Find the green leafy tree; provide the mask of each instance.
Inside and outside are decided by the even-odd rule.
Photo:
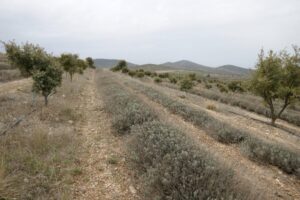
[[[256,94],[262,97],[270,109],[271,121],[272,125],[276,125],[275,124],[276,119],[280,117],[283,112],[287,107],[289,105],[293,103],[298,99],[299,101],[300,87],[300,49],[294,45],[294,53],[290,54],[285,51],[281,51],[278,55],[272,51],[269,51],[267,55],[265,55],[263,49],[259,55],[255,73],[253,75],[251,83],[251,88],[254,92]],[[277,112],[274,102],[280,100],[281,100],[282,104]]]
[[[49,96],[57,87],[61,85],[62,75],[62,71],[52,55],[48,54],[45,50],[37,45],[31,44],[32,43],[27,43],[23,45],[18,45],[14,42],[10,42],[8,43],[4,43],[6,51],[8,58],[11,63],[19,68],[23,76],[28,77],[32,76],[33,82],[33,92],[37,93],[41,92],[44,97],[45,101],[45,105],[47,105]]]
[[[61,54],[60,58],[59,59],[60,63],[63,67],[64,70],[68,73],[69,73],[71,81],[73,80],[73,77],[75,73],[80,72],[80,70],[78,68],[78,55],[76,54],[71,54],[67,53],[69,54]]]
[[[94,64],[94,62],[92,58],[91,57],[87,57],[86,60],[88,67],[94,69],[96,68]]]
[[[31,44],[32,43],[27,43],[20,45],[17,44],[13,41],[9,41],[11,42],[5,43],[3,42],[9,62],[14,66],[18,68],[24,77],[28,77],[32,76],[34,70],[39,70],[39,68],[44,67],[49,65],[49,56],[44,49],[37,45]]]
[[[117,65],[110,70],[114,71],[119,71],[125,68],[127,68],[127,62],[124,60],[120,60],[122,61],[119,61]]]
[[[81,59],[77,59],[76,65],[77,69],[77,71],[79,74],[83,74],[84,70],[86,70],[88,67],[88,63],[85,61]]]
[[[38,70],[34,72],[32,77],[34,81],[33,84],[33,91],[37,92],[38,94],[39,92],[43,95],[45,102],[46,107],[48,104],[48,99],[49,95],[56,91],[56,87],[57,87],[61,85],[62,79],[62,73],[63,73],[59,65],[58,65],[54,62],[51,63],[51,64],[46,67],[42,70]]]

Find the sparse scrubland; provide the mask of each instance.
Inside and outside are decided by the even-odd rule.
[[[257,70],[254,71],[251,80],[230,80],[225,81],[213,78],[209,76],[197,75],[194,73],[159,73],[158,77],[154,76],[154,82],[159,83],[164,82],[166,86],[179,89],[211,99],[235,106],[238,106],[249,111],[264,115],[271,118],[271,123],[274,127],[276,119],[280,118],[296,125],[300,126],[300,115],[297,103],[299,103],[299,98],[300,74],[299,65],[300,49],[296,46],[294,46],[294,53],[292,54],[282,51],[277,54],[271,51],[266,56],[262,50],[257,65]],[[144,76],[136,76],[136,72],[140,70],[136,70],[131,76],[135,76],[139,78]],[[147,74],[151,74],[149,71]]]
[[[112,125],[118,133],[124,134],[125,133],[130,134],[132,138],[128,146],[128,151],[132,158],[134,166],[139,171],[137,172],[141,177],[141,183],[144,187],[145,195],[150,197],[150,199],[156,198],[161,199],[210,199],[218,199],[222,198],[231,199],[248,199],[246,194],[242,195],[242,191],[235,190],[233,179],[233,172],[220,164],[204,149],[199,146],[197,146],[180,131],[170,126],[160,122],[155,113],[140,100],[120,85],[112,80],[108,77],[104,78],[102,77],[98,84],[102,86],[100,91],[105,98],[107,112],[111,114],[113,123]]]
[[[295,199],[300,198],[299,188],[300,168],[300,151],[298,144],[300,135],[298,127],[288,123],[299,125],[298,86],[298,70],[295,66],[297,56],[278,57],[270,53],[266,57],[261,54],[257,72],[251,83],[240,80],[224,81],[186,71],[182,76],[168,71],[158,73],[144,69],[129,69],[126,61],[122,60],[110,70],[92,70],[95,66],[92,58],[80,59],[77,54],[64,53],[57,58],[40,47],[29,43],[18,45],[14,42],[4,43],[7,53],[7,58],[24,79],[0,85],[0,199],[167,199],[195,199]],[[257,119],[244,129],[245,118],[238,114],[230,113],[227,107],[234,107],[206,99],[213,99],[272,117],[272,125],[258,120],[260,116],[250,113]],[[277,63],[276,70],[277,76],[275,82],[264,68],[273,68],[273,55]],[[261,103],[261,99],[249,92],[253,91],[268,103],[271,111]],[[275,126],[275,121],[278,117],[289,122],[278,122],[284,129]],[[268,132],[264,133],[259,128],[268,126]],[[276,113],[283,99],[284,105]],[[232,124],[231,119],[240,121]],[[273,135],[272,130],[280,136]]]
[[[205,128],[209,134],[220,142],[227,143],[235,143],[240,144],[241,151],[251,158],[260,162],[277,166],[287,173],[293,173],[300,177],[299,171],[300,169],[300,153],[284,145],[255,136],[247,131],[238,129],[230,125],[215,118],[205,111],[193,108],[169,97],[166,95],[152,88],[144,86],[140,84],[139,85],[127,82],[131,86],[147,96],[154,101],[168,108],[171,112],[179,115],[188,121],[201,128]]]

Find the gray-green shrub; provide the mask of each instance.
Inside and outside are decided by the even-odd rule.
[[[142,174],[144,181],[149,186],[146,192],[147,196],[151,195],[151,199],[186,199],[190,200],[209,199],[246,199],[248,194],[244,193],[241,197],[242,191],[237,191],[234,187],[233,178],[233,171],[223,166],[213,159],[212,155],[200,146],[195,146],[184,134],[173,128],[156,121],[152,121],[133,127],[131,132],[134,136],[134,140],[130,143],[131,151],[134,155],[134,160],[136,165]]]
[[[297,152],[279,143],[272,142],[268,142],[256,137],[251,133],[247,131],[238,129],[233,127],[229,124],[217,119],[210,115],[207,111],[203,110],[198,110],[179,102],[156,90],[152,88],[141,85],[131,85],[131,86],[143,93],[154,101],[161,104],[167,108],[172,112],[181,116],[186,120],[191,122],[198,127],[203,128],[214,138],[221,142],[226,143],[236,143],[241,144],[242,141],[244,141],[241,146],[242,148],[249,147],[249,152],[254,152],[250,155],[261,162],[277,166],[287,173],[292,173],[300,176],[299,172],[300,166],[300,156],[299,152]],[[255,153],[254,149],[259,149],[263,152],[264,156],[260,156],[259,154]],[[276,155],[275,153],[267,153],[275,151],[273,150],[276,149],[276,152],[280,152],[280,155]],[[253,141],[256,141],[255,148]]]

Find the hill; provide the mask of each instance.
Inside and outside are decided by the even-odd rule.
[[[133,63],[127,62],[129,67],[132,68],[142,68],[146,70],[153,70],[157,71],[166,70],[180,70],[195,71],[199,71],[203,73],[206,73],[222,75],[246,76],[250,75],[250,74],[252,70],[240,67],[233,65],[224,65],[216,68],[203,65],[191,61],[185,60],[179,60],[181,61],[172,62],[168,62],[160,64],[150,64],[138,65]],[[104,68],[110,68],[116,65],[120,60],[118,59],[94,59],[95,64],[97,67]]]
[[[163,65],[151,64],[144,64],[142,65],[137,65],[129,68],[138,69],[142,69],[150,71],[160,71],[173,70],[177,70],[172,67],[167,66]]]
[[[251,71],[252,70],[248,69],[232,65],[225,65],[215,68],[203,65],[193,62],[186,60],[180,60],[182,61],[173,62],[169,62],[161,64],[162,65],[167,66],[178,69],[189,70],[193,70],[200,71],[206,73],[218,74],[227,75],[249,75]]]
[[[233,74],[240,75],[245,75],[250,74],[252,70],[240,67],[233,65],[225,65],[218,67],[215,69],[221,72]]]
[[[180,60],[182,61],[173,62],[169,62],[161,64],[162,65],[167,66],[178,69],[193,70],[198,70],[206,72],[211,72],[211,70],[212,68],[207,66],[201,65],[197,63],[192,62],[187,60]]]
[[[94,62],[96,67],[105,68],[110,68],[116,65],[120,60],[118,59],[94,59]],[[137,65],[129,62],[127,62],[128,66],[131,67],[135,66]]]

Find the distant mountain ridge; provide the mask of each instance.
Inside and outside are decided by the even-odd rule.
[[[251,72],[251,70],[233,65],[225,65],[218,67],[215,68],[203,65],[193,62],[186,60],[179,60],[181,61],[171,62],[167,62],[160,65],[172,67],[177,69],[194,70],[201,71],[207,73],[225,74],[232,75],[249,75]]]
[[[94,61],[95,66],[102,68],[110,68],[117,65],[117,63],[122,59],[93,59]],[[131,67],[135,66],[137,65],[129,62],[127,62],[128,66]]]
[[[233,65],[224,65],[216,68],[217,70],[225,72],[239,75],[250,74],[252,70],[250,69],[248,69],[240,67]]]
[[[186,60],[182,60],[174,62],[169,62],[161,64],[162,65],[171,67],[180,69],[197,70],[209,71],[213,68],[207,66],[201,65],[197,63]]]
[[[203,65],[191,61],[185,60],[179,60],[181,61],[172,62],[168,62],[156,65],[157,64],[152,64],[138,65],[133,63],[127,62],[129,67],[132,68],[141,68],[146,67],[147,69],[152,68],[154,69],[152,70],[157,70],[161,68],[163,70],[181,70],[200,71],[206,73],[218,74],[233,75],[249,75],[251,71],[253,70],[240,67],[233,65],[224,65],[216,68]],[[97,67],[104,68],[109,68],[114,66],[121,60],[115,59],[94,59],[95,64]]]

